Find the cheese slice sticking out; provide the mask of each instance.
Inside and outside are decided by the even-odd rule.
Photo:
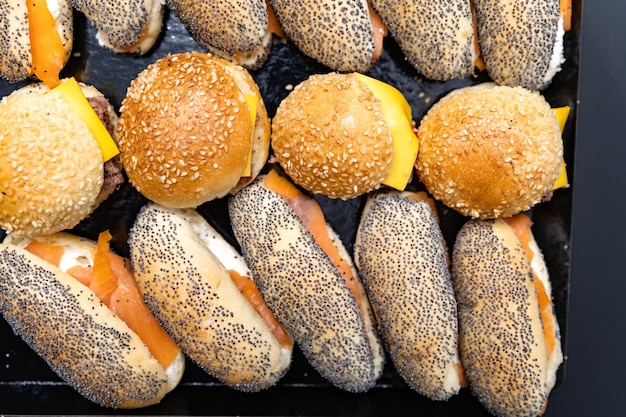
[[[561,157],[561,169],[558,177],[553,186],[553,190],[566,187],[570,185],[568,180],[565,161]],[[569,105],[564,107],[552,108],[555,114],[562,133],[569,115],[570,109]]]
[[[356,72],[356,77],[370,89],[376,98],[380,100],[384,119],[387,123],[393,139],[393,158],[390,171],[382,182],[384,184],[401,191],[405,189],[413,170],[418,151],[418,140],[413,128],[411,107],[401,92],[395,88],[383,82]]]
[[[251,175],[252,150],[255,130],[257,109],[259,97],[255,95],[244,94],[244,96],[248,105],[249,109],[250,116],[252,128],[252,134],[250,140],[251,145],[249,154],[248,155],[246,167],[243,172],[241,176],[246,177]]]
[[[87,125],[99,145],[102,152],[103,162],[105,162],[119,154],[119,150],[114,140],[87,100],[78,83],[74,78],[69,78],[64,80],[56,87],[52,91],[58,92],[70,106],[74,112],[78,114]]]

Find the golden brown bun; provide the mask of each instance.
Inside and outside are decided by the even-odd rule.
[[[531,268],[521,245],[511,227],[502,219],[490,220],[471,220],[462,227],[455,242],[452,258],[452,273],[456,291],[459,315],[459,338],[461,358],[471,390],[489,411],[498,416],[538,416],[543,407],[547,394],[546,384],[549,380],[545,341]]]
[[[396,369],[411,388],[434,400],[445,400],[459,392],[461,386],[458,370],[460,366],[457,342],[458,334],[456,302],[447,260],[447,251],[437,219],[428,202],[412,200],[397,192],[371,194],[367,201],[358,227],[354,249],[355,262],[377,317],[382,337]]]
[[[538,94],[519,87],[515,88],[502,86],[489,83],[454,91],[434,105],[420,123],[418,134],[420,146],[416,166],[419,178],[435,198],[464,215],[479,218],[507,217],[528,209],[537,203],[550,191],[559,173],[563,150],[560,129],[555,116],[546,100]]]
[[[200,0],[168,0],[167,4],[179,18],[195,41],[212,53],[250,69],[256,68],[263,64],[270,52],[272,35],[268,30],[268,10],[265,0],[241,1],[222,1],[216,2]]]
[[[271,4],[281,25],[287,36],[302,52],[336,71],[354,71],[365,72],[372,64],[372,58],[374,51],[374,31],[370,18],[367,1],[363,0],[350,0],[339,3],[333,0],[322,0],[301,2],[289,0],[270,0]]]
[[[291,363],[291,349],[281,345],[263,319],[231,280],[228,270],[232,269],[244,276],[251,276],[243,259],[207,222],[200,214],[190,209],[169,209],[150,202],[140,212],[130,232],[129,241],[131,257],[138,283],[148,306],[189,358],[207,372],[233,388],[244,391],[258,391],[272,386],[285,374]]]
[[[73,227],[90,214],[97,207],[104,177],[102,155],[100,148],[84,121],[74,112],[59,93],[52,92],[41,82],[15,91],[0,102],[0,134],[3,138],[3,144],[0,148],[0,159],[6,163],[0,164],[0,226],[7,231],[18,234],[40,235],[52,233]]]
[[[359,306],[338,269],[317,244],[288,203],[280,196],[263,185],[264,176],[259,176],[253,183],[229,199],[229,213],[235,236],[241,246],[243,255],[251,269],[265,302],[292,336],[312,367],[335,386],[351,392],[363,392],[373,387],[382,372],[385,358],[380,338],[376,329],[374,317],[355,270],[352,271],[361,290],[363,305]],[[330,235],[342,255],[353,269],[352,262],[339,237],[330,229]]]
[[[91,20],[98,30],[97,37],[99,43],[103,46],[119,53],[134,53],[143,54],[149,51],[155,43],[161,31],[164,5],[161,0],[127,0],[123,1],[111,0],[69,0],[73,7],[84,14],[87,18]]]
[[[256,118],[262,126],[253,129],[244,92],[258,93],[258,89],[247,72],[220,58],[203,53],[189,52],[166,56],[150,65],[133,80],[122,103],[117,135],[122,161],[131,183],[150,200],[168,207],[193,208],[207,201],[225,196],[237,186],[244,172],[251,148],[258,151],[253,154],[253,177],[266,161],[269,150],[269,122],[260,94]]]
[[[158,403],[168,391],[168,379],[165,371],[138,336],[88,289],[77,280],[61,270],[19,247],[4,243],[0,247],[0,310],[15,332],[40,356],[46,361],[53,371],[89,400],[106,407],[121,408],[138,408]]]
[[[0,5],[0,76],[11,82],[16,82],[24,80],[33,75],[32,61],[28,15],[26,2],[13,0],[1,0]],[[73,10],[68,0],[56,0],[58,8],[51,12],[56,21],[56,27],[65,52],[64,58],[66,63],[69,58],[73,45]]]
[[[476,15],[480,48],[488,73],[492,79],[500,84],[512,86],[520,86],[533,90],[541,90],[548,86],[563,61],[563,26],[559,21],[560,7],[560,0],[539,0],[528,2],[502,2],[495,0],[477,0],[473,2]]]
[[[346,199],[358,196],[378,188],[390,169],[393,156],[392,135],[382,116],[381,103],[365,85],[352,74],[327,73],[329,74],[313,75],[297,86],[280,104],[272,121],[272,146],[276,159],[294,182],[308,190],[334,198]]]
[[[387,0],[371,0],[372,5],[380,14],[390,33],[398,43],[408,60],[421,74],[430,79],[439,80],[447,80],[455,78],[463,78],[473,73],[476,56],[476,49],[474,45],[474,27],[472,14],[468,0],[443,1]]]

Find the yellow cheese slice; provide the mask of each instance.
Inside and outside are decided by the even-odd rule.
[[[569,105],[563,107],[553,108],[553,109],[562,133],[569,115],[570,109]],[[565,187],[569,186],[565,162],[563,158],[561,160],[561,170],[558,177],[553,186],[554,190]]]
[[[393,148],[394,154],[390,171],[382,182],[384,184],[401,191],[405,189],[413,170],[418,151],[418,139],[413,129],[411,107],[401,92],[395,88],[383,82],[356,72],[355,76],[370,89],[376,98],[380,100],[384,119],[387,123],[393,139]]]
[[[102,152],[103,163],[119,154],[119,150],[115,142],[89,103],[82,91],[77,81],[73,77],[62,81],[59,85],[52,90],[58,92],[70,106],[74,112],[78,114],[87,125],[92,134],[99,145]]]
[[[250,116],[252,128],[252,134],[250,140],[251,145],[249,154],[247,160],[247,164],[241,177],[246,177],[251,175],[252,150],[254,137],[254,129],[256,122],[256,118],[258,102],[259,99],[257,95],[251,95],[243,94],[247,102],[249,109]]]

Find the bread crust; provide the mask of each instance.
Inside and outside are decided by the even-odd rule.
[[[129,239],[131,258],[138,283],[147,305],[190,359],[207,372],[233,388],[248,392],[259,391],[274,385],[285,373],[290,366],[291,350],[282,347],[269,328],[232,281],[226,268],[218,258],[219,254],[211,252],[202,240],[202,234],[210,234],[211,241],[221,238],[198,213],[192,210],[169,209],[150,202],[140,212],[130,232]],[[230,246],[224,241],[222,246]]]
[[[116,52],[144,54],[150,50],[155,43],[161,31],[164,5],[161,0],[127,0],[123,1],[101,0],[69,0],[72,6],[91,20],[98,30],[97,38],[101,45]]]
[[[507,217],[528,209],[539,202],[551,190],[560,172],[563,147],[559,125],[548,103],[538,94],[519,87],[515,88],[486,83],[453,91],[434,105],[422,120],[418,129],[420,148],[416,163],[416,168],[419,178],[435,198],[464,215],[479,218]]]
[[[461,359],[472,392],[491,413],[500,416],[536,416],[540,414],[547,396],[547,365],[546,350],[538,303],[534,286],[532,272],[521,245],[512,229],[501,219],[491,220],[471,220],[462,227],[457,236],[452,255],[452,274],[457,296],[459,316],[459,339]]]
[[[520,86],[533,90],[542,90],[550,83],[551,77],[545,78],[550,70],[551,62],[558,35],[560,6],[559,0],[541,0],[529,2],[503,2],[495,0],[474,0],[474,4],[477,20],[480,49],[489,75],[495,81],[503,85]]]
[[[267,157],[269,143],[267,114],[260,95],[256,119],[263,123],[253,138],[254,128],[250,118],[250,111],[240,86],[257,95],[258,89],[250,78],[221,58],[196,52],[188,52],[168,56],[160,59],[143,71],[132,82],[122,103],[117,135],[122,161],[131,183],[150,200],[169,207],[194,208],[203,203],[226,195],[236,187],[241,178],[251,151],[261,148],[260,154],[253,156],[255,173],[259,172]]]
[[[382,115],[381,103],[368,88],[352,74],[329,73],[310,76],[307,80],[299,84],[280,104],[272,121],[272,146],[276,159],[293,181],[307,190],[334,198],[348,199],[378,189],[390,169],[393,156],[392,135]]]
[[[92,291],[64,272],[23,249],[3,243],[0,247],[0,310],[14,331],[39,355],[47,362],[51,369],[81,394],[90,400],[102,406],[116,408],[138,408],[158,403],[167,392],[167,379],[164,369],[152,356],[139,337],[101,302]]]
[[[33,75],[30,35],[27,6],[25,2],[17,0],[0,0],[0,75],[10,82],[17,82],[25,80]],[[65,63],[69,59],[73,46],[73,21],[72,8],[68,0],[56,0],[58,9],[52,13],[56,21],[56,27],[65,52],[64,57]]]
[[[260,176],[250,185],[229,199],[229,213],[235,236],[242,249],[242,253],[256,278],[258,286],[266,302],[277,318],[291,334],[310,364],[325,378],[339,388],[354,392],[363,392],[373,387],[382,370],[382,345],[374,329],[367,329],[360,310],[343,277],[319,247],[286,201],[263,185],[264,176]]]
[[[443,81],[468,76],[473,73],[476,56],[473,17],[470,7],[470,2],[466,0],[444,1],[386,0],[371,0],[372,5],[381,16],[390,33],[397,42],[408,60],[421,74],[430,79]]]
[[[289,38],[302,52],[334,70],[344,72],[366,72],[372,64],[372,58],[374,51],[374,31],[370,18],[367,2],[363,0],[347,0],[339,3],[333,0],[298,1],[286,0],[269,0],[281,26]]]
[[[461,386],[457,370],[460,365],[457,342],[458,333],[456,301],[447,262],[447,250],[435,215],[432,211],[428,202],[412,200],[397,192],[373,193],[368,199],[357,230],[354,250],[355,262],[377,317],[382,338],[398,372],[412,389],[434,400],[445,400],[458,393]]]
[[[264,0],[243,1],[219,1],[215,2],[199,0],[167,0],[167,4],[179,18],[195,41],[211,52],[226,59],[251,69],[258,68],[266,59],[270,52],[272,35],[268,31],[268,13],[267,6]]]
[[[0,186],[2,193],[0,200],[0,226],[7,231],[18,234],[48,234],[73,227],[93,212],[97,204],[104,176],[101,150],[86,124],[57,92],[51,92],[41,82],[15,91],[0,102],[0,112],[3,116],[0,122],[0,136],[4,144],[0,149],[0,158],[7,163],[0,164]]]

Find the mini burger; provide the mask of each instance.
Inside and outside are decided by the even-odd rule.
[[[283,29],[290,40],[304,53],[326,66],[336,71],[347,72],[355,71],[364,72],[380,57],[383,47],[383,40],[387,33],[386,29],[380,17],[374,10],[367,0],[352,0],[341,2],[334,0],[309,1],[301,2],[289,0],[269,0]]]
[[[418,177],[432,195],[449,207],[464,215],[476,218],[507,217],[529,209],[552,191],[562,172],[563,147],[560,126],[554,111],[542,96],[521,87],[498,86],[493,83],[486,83],[453,91],[436,103],[428,112],[419,125],[418,132],[420,147],[416,163]]]
[[[162,28],[164,4],[162,0],[127,0],[123,1],[109,0],[69,0],[70,4],[77,10],[82,13],[94,24],[98,31],[96,37],[100,45],[118,53],[128,53],[143,54],[149,51],[157,40]]]
[[[0,76],[11,82],[16,82],[24,80],[34,75],[52,88],[59,83],[59,74],[69,58],[73,45],[73,11],[70,3],[66,0],[56,0],[52,1],[40,0],[25,1],[15,0],[0,0]]]
[[[115,112],[104,96],[93,87],[78,83],[73,79],[67,79],[52,90],[42,83],[27,86],[15,91],[0,101],[0,158],[3,162],[0,166],[0,227],[10,233],[25,235],[44,235],[71,228],[88,216],[124,181],[116,144],[112,137],[117,119]]]
[[[410,179],[418,149],[418,142],[414,130],[410,106],[400,91],[391,86],[373,78],[357,73],[344,74],[330,73],[311,76],[297,86],[280,104],[272,121],[272,146],[275,159],[296,184],[314,193],[326,195],[332,198],[349,199],[377,189],[384,185],[403,190]]]
[[[123,165],[130,181],[136,189],[149,199],[164,206],[176,208],[194,208],[203,203],[237,191],[252,181],[265,164],[269,153],[270,121],[258,88],[250,74],[243,68],[212,55],[193,52],[165,56],[151,64],[132,81],[122,102],[117,134]]]
[[[270,52],[273,35],[283,38],[285,36],[276,18],[269,1],[264,0],[244,1],[226,1],[214,2],[202,0],[167,0],[167,5],[180,19],[193,39],[210,52],[221,57],[250,69],[258,68],[264,63]]]

